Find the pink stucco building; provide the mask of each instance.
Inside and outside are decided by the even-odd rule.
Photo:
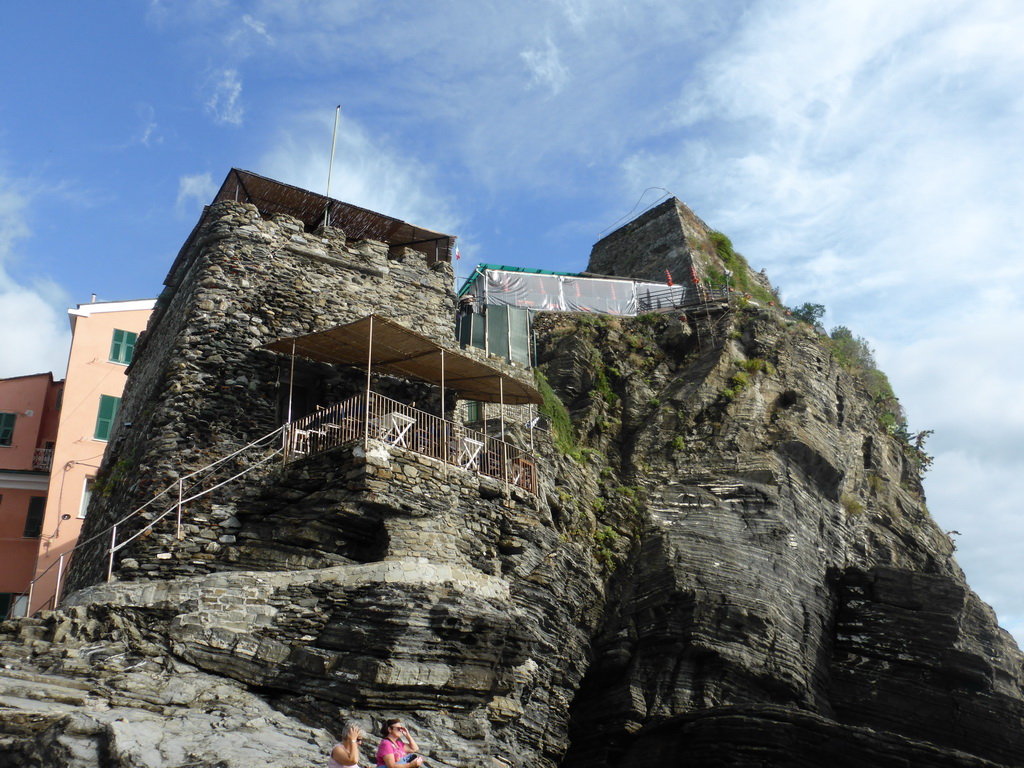
[[[57,437],[59,413],[64,382],[54,380],[50,372],[0,380],[0,617],[5,616],[13,607],[15,614],[24,615],[27,603],[22,594],[32,578],[42,531],[52,457]]]
[[[144,329],[155,304],[154,300],[86,303],[69,310],[72,339],[43,523],[35,565],[30,612],[53,606],[84,520],[93,481],[112,431],[126,379],[125,372],[132,358],[137,337]]]

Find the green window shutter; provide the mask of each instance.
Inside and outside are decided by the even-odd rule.
[[[115,329],[113,332],[112,341],[109,358],[109,361],[124,364],[129,364],[132,359],[138,334],[123,330]]]
[[[105,441],[109,440],[110,435],[120,402],[120,398],[106,395],[101,395],[99,408],[94,436],[95,439]]]
[[[112,341],[109,357],[110,362],[121,362],[121,358],[125,331],[115,329],[113,332]]]
[[[46,497],[31,497],[29,501],[29,506],[23,536],[26,538],[38,538],[42,531],[46,502]]]
[[[13,434],[16,418],[16,414],[12,413],[0,413],[0,446],[10,446],[12,442]]]

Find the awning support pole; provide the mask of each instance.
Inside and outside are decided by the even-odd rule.
[[[447,424],[445,402],[445,360],[444,349],[440,349],[440,372],[441,376],[440,397],[440,405],[441,427],[442,433],[440,437],[442,443],[440,452],[442,456],[443,472],[443,476],[447,482],[448,466],[448,450],[449,444],[446,425]]]
[[[499,381],[500,411],[501,438],[504,442],[505,433],[504,406],[503,385],[504,377],[500,377]]]
[[[289,455],[291,448],[293,395],[295,362],[296,342],[294,338],[292,342],[289,383],[286,425],[283,431],[284,448],[283,452],[284,458],[284,464],[287,465],[290,457]]]
[[[532,454],[535,450],[534,441],[534,433],[535,423],[537,419],[536,406],[532,402],[530,405],[530,419],[529,423],[530,427],[530,450]]]
[[[364,452],[368,450],[370,411],[370,393],[372,362],[373,340],[373,324],[374,314],[369,314],[369,331],[368,346],[367,371],[364,416]]]
[[[503,386],[504,380],[504,376],[499,376],[500,422],[500,436],[502,448],[502,470],[503,480],[506,484],[506,490],[508,490],[507,485],[509,481],[509,473],[507,444],[505,440],[504,400],[504,391]]]

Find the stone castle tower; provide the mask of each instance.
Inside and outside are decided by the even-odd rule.
[[[658,282],[666,280],[666,272],[679,284],[689,284],[694,276],[706,281],[711,275],[723,276],[731,269],[742,272],[739,284],[746,287],[755,286],[771,294],[772,287],[766,275],[750,270],[745,260],[737,254],[728,263],[716,249],[715,238],[720,236],[679,199],[671,197],[605,236],[593,246],[588,267],[589,272],[600,275],[611,275]]]
[[[371,313],[391,318],[440,341],[452,339],[453,296],[452,237],[238,170],[233,169],[189,236],[171,268],[150,323],[138,345],[118,416],[119,428],[99,477],[100,491],[90,510],[83,541],[143,504],[176,479],[242,447],[284,423],[290,404],[293,417],[354,392],[357,379],[326,365],[299,361],[293,375],[288,358],[261,348],[276,339],[301,335],[353,321]],[[78,553],[68,588],[75,588],[99,581],[107,575],[107,538]],[[153,556],[167,547],[142,537],[117,555],[112,572],[121,574],[120,562],[137,565],[140,558],[150,576],[155,568]],[[192,546],[162,565],[178,575],[204,571],[209,555]],[[165,498],[123,525],[118,542],[140,529],[173,499]],[[294,374],[295,387],[289,404],[288,383]]]

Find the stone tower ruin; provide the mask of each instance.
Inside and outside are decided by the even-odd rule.
[[[119,412],[117,432],[98,480],[98,489],[82,539],[106,528],[182,476],[248,444],[282,424],[291,409],[292,418],[353,392],[357,379],[322,364],[299,361],[292,372],[288,358],[262,348],[276,338],[296,336],[350,322],[372,313],[396,320],[436,340],[451,340],[454,305],[451,253],[455,238],[233,168],[183,245],[168,274],[152,318],[137,347]],[[146,534],[109,562],[104,539],[79,550],[68,587],[72,589],[97,582],[110,572],[124,576],[166,571],[173,563],[155,561],[156,552],[167,549]],[[173,561],[175,575],[205,572],[210,555],[194,544]],[[145,511],[125,523],[118,540],[143,527],[155,512]],[[295,383],[289,399],[289,380]]]

